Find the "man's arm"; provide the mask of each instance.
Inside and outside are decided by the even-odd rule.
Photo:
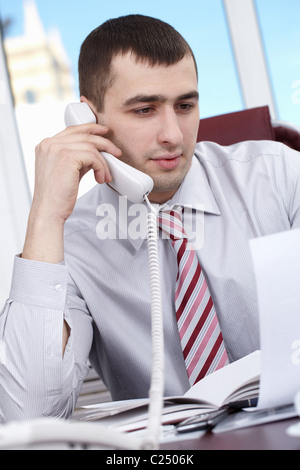
[[[72,414],[82,383],[88,371],[87,360],[93,336],[92,321],[84,302],[77,300],[78,292],[69,279],[68,268],[62,264],[50,264],[27,260],[15,257],[14,271],[9,298],[0,316],[1,357],[0,362],[0,422],[38,418],[43,416],[68,417]],[[70,327],[72,332],[63,356],[61,347],[62,341],[62,325],[64,320]],[[72,308],[70,312],[66,305],[68,295],[68,305]]]
[[[121,152],[117,147],[104,137],[108,131],[106,127],[94,124],[80,126],[75,126],[65,130],[53,138],[44,140],[36,149],[36,161],[35,186],[33,202],[29,217],[26,237],[22,255],[24,259],[56,264],[62,262],[64,258],[64,224],[73,211],[76,202],[80,180],[87,171],[94,169],[95,178],[98,183],[111,182],[111,176],[106,162],[99,151],[106,151],[120,157]],[[70,333],[70,328],[64,321],[63,332],[63,352],[67,343]]]
[[[73,211],[77,198],[79,183],[86,172],[93,169],[97,183],[111,182],[111,177],[108,167],[100,152],[105,151],[120,157],[121,151],[105,137],[108,131],[106,127],[95,124],[69,127],[52,138],[45,139],[36,149],[35,189],[22,256],[16,258],[11,290],[9,299],[0,315],[0,337],[2,349],[2,363],[0,360],[0,422],[19,419],[31,419],[35,417],[48,415],[61,416],[69,416],[74,405],[76,394],[87,371],[86,361],[92,341],[92,329],[90,315],[85,311],[78,311],[75,318],[80,318],[80,329],[84,329],[85,344],[82,344],[80,338],[73,341],[75,331],[69,335],[74,326],[69,311],[66,307],[68,268],[62,264],[64,257],[64,224]],[[74,361],[80,364],[74,377]]]
[[[108,131],[107,127],[96,124],[87,124],[79,126],[70,127],[52,138],[45,139],[36,148],[35,184],[33,201],[29,217],[26,238],[22,257],[28,259],[50,263],[60,263],[64,258],[64,249],[63,240],[64,224],[73,211],[76,202],[80,180],[89,170],[93,169],[97,183],[111,182],[111,177],[107,163],[100,152],[105,151],[120,157],[121,151],[112,142],[105,138]]]

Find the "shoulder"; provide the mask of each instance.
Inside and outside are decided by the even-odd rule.
[[[252,162],[257,159],[261,160],[265,157],[278,157],[284,155],[285,151],[285,146],[279,142],[273,141],[247,141],[227,146],[222,146],[213,142],[201,142],[196,145],[195,153],[200,162],[205,165],[208,164],[214,167],[220,167],[225,165],[229,162],[239,162],[243,163],[248,162]]]
[[[202,142],[198,144],[196,149],[195,154],[204,170],[210,185],[214,188],[221,188],[222,191],[237,191],[241,194],[249,195],[258,194],[258,187],[261,191],[262,196],[267,187],[272,188],[273,194],[278,193],[276,197],[281,194],[287,205],[293,200],[296,200],[293,195],[296,191],[300,193],[300,152],[292,149],[282,143],[274,141],[246,141],[230,146],[223,146],[210,142]]]

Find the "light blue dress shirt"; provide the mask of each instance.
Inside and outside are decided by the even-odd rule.
[[[140,210],[106,185],[97,185],[79,200],[65,227],[65,262],[58,265],[29,261],[16,256],[10,296],[0,316],[0,337],[2,354],[0,362],[0,419],[4,421],[42,416],[70,417],[88,369],[88,357],[115,399],[127,399],[147,396],[150,384],[151,364],[151,334],[150,287],[147,242],[145,232],[147,212],[145,203]],[[219,319],[230,361],[235,360],[259,348],[258,310],[254,277],[248,239],[300,227],[300,154],[276,142],[243,142],[226,148],[209,142],[197,144],[192,166],[180,188],[168,204],[185,206],[185,228],[195,243],[199,260],[206,276]],[[176,261],[170,241],[159,239],[159,253],[161,270],[165,349],[165,395],[182,395],[189,387],[176,322],[173,299],[177,270]],[[69,323],[72,333],[62,358],[62,327],[64,319]]]

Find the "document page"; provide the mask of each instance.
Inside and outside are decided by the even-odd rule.
[[[296,392],[300,391],[300,229],[297,229],[251,240],[250,245],[252,254],[257,285],[258,302],[260,319],[261,353],[261,378],[258,408],[277,407],[293,403]]]

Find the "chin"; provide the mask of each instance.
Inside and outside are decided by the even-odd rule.
[[[180,186],[185,176],[179,175],[175,176],[167,175],[162,175],[164,176],[160,176],[152,177],[154,182],[154,191],[158,193],[171,193],[175,194],[175,193]]]

